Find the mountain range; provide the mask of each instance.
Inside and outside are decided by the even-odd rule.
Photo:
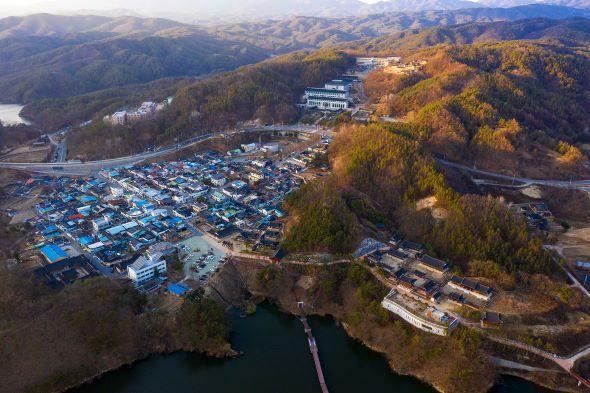
[[[478,22],[511,21],[526,18],[551,18],[556,19],[590,17],[590,10],[539,4],[509,8],[476,8],[460,10],[384,13],[358,17],[336,18],[300,17],[229,24],[213,27],[196,26],[162,18],[114,17],[79,15],[68,16],[45,14],[0,19],[0,102],[15,102],[28,103],[39,99],[68,97],[124,85],[150,82],[165,77],[197,77],[254,63],[269,57],[303,49],[313,49],[372,38],[393,37],[404,30],[406,35],[413,35],[423,28]]]
[[[281,53],[290,50],[323,47],[345,42],[387,36],[407,30],[416,32],[420,30],[438,26],[448,26],[476,22],[482,23],[486,22],[507,21],[536,18],[548,18],[556,20],[577,17],[590,17],[590,10],[577,9],[565,7],[537,4],[510,8],[478,8],[459,10],[383,13],[359,17],[339,18],[295,17],[283,19],[225,25],[209,29],[217,36],[227,39],[245,41]]]
[[[399,54],[424,48],[444,44],[455,45],[516,40],[539,40],[548,41],[574,47],[584,47],[590,45],[590,19],[584,18],[571,18],[559,20],[544,18],[537,18],[512,21],[501,21],[486,23],[469,23],[447,26],[438,26],[427,29],[411,29],[401,32],[376,38],[340,44],[341,49],[358,53],[386,54],[393,53]]]

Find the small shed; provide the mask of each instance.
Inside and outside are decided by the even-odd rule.
[[[189,287],[184,284],[180,283],[172,283],[168,285],[167,290],[174,295],[177,296],[181,297],[185,295],[192,290]]]

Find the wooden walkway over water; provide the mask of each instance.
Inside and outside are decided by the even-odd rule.
[[[309,325],[305,316],[298,317],[303,325],[308,338],[309,347],[312,354],[322,393],[329,393],[324,377],[318,353],[318,348],[314,337],[313,337],[311,329]]]

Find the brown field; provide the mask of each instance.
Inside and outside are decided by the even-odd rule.
[[[2,161],[19,162],[42,162],[46,161],[50,154],[52,149],[50,145],[40,148],[34,148],[27,146],[23,146],[15,149],[6,155],[1,158]]]

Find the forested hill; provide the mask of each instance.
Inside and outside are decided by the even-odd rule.
[[[299,52],[284,56],[233,72],[204,80],[180,91],[175,98],[171,110],[174,120],[173,128],[227,127],[234,125],[237,121],[259,119],[264,123],[281,123],[293,121],[298,115],[295,105],[306,87],[320,84],[343,73],[352,60],[343,53],[330,50],[311,52]]]
[[[82,94],[102,89],[136,83],[143,83],[166,77],[197,76],[218,71],[234,69],[242,65],[256,62],[265,59],[269,53],[246,43],[238,43],[218,39],[206,33],[192,33],[182,37],[166,37],[152,36],[137,38],[120,38],[79,43],[68,44],[54,40],[49,43],[55,49],[41,50],[31,56],[24,54],[14,55],[15,50],[22,53],[22,46],[44,46],[45,37],[31,37],[23,40],[20,45],[0,41],[0,59],[10,57],[8,61],[0,61],[0,102],[22,102],[26,103],[43,98],[59,98]]]
[[[497,43],[485,43],[456,46],[440,46],[419,51],[408,58],[427,62],[422,71],[409,75],[396,75],[382,71],[373,73],[366,79],[366,90],[377,107],[378,113],[395,117],[412,129],[438,155],[480,167],[543,178],[570,176],[584,170],[588,158],[575,146],[587,140],[587,126],[590,120],[590,61],[587,56],[562,45],[530,41],[508,41]]]
[[[310,53],[306,52],[298,52],[276,58],[204,79],[181,89],[177,94],[171,106],[160,114],[155,121],[139,122],[127,127],[109,127],[100,120],[85,128],[70,133],[68,137],[70,156],[85,159],[115,157],[140,151],[149,146],[172,143],[175,139],[182,140],[197,134],[215,130],[234,127],[239,121],[258,120],[264,123],[288,123],[296,120],[299,113],[296,104],[306,87],[321,84],[346,70],[352,60],[344,53],[327,50]]]
[[[37,36],[63,37],[68,35],[89,34],[98,34],[106,36],[152,35],[170,29],[179,28],[188,26],[181,23],[165,19],[130,17],[108,17],[92,15],[78,15],[68,16],[48,14],[35,14],[22,17],[8,17],[0,20],[0,39]]]
[[[332,167],[332,174],[308,183],[288,197],[285,205],[290,214],[284,246],[291,251],[346,253],[352,251],[360,239],[381,226],[426,244],[440,256],[450,259],[464,272],[473,269],[476,261],[491,261],[496,269],[505,273],[527,272],[532,273],[548,273],[551,269],[551,260],[541,247],[541,243],[529,237],[524,221],[516,220],[500,200],[476,195],[461,195],[448,185],[442,173],[437,170],[433,158],[406,125],[371,125],[365,126],[345,126],[340,129],[330,147],[328,157]],[[437,207],[444,209],[444,220],[436,220],[428,209],[416,209],[417,200],[433,196]]]

